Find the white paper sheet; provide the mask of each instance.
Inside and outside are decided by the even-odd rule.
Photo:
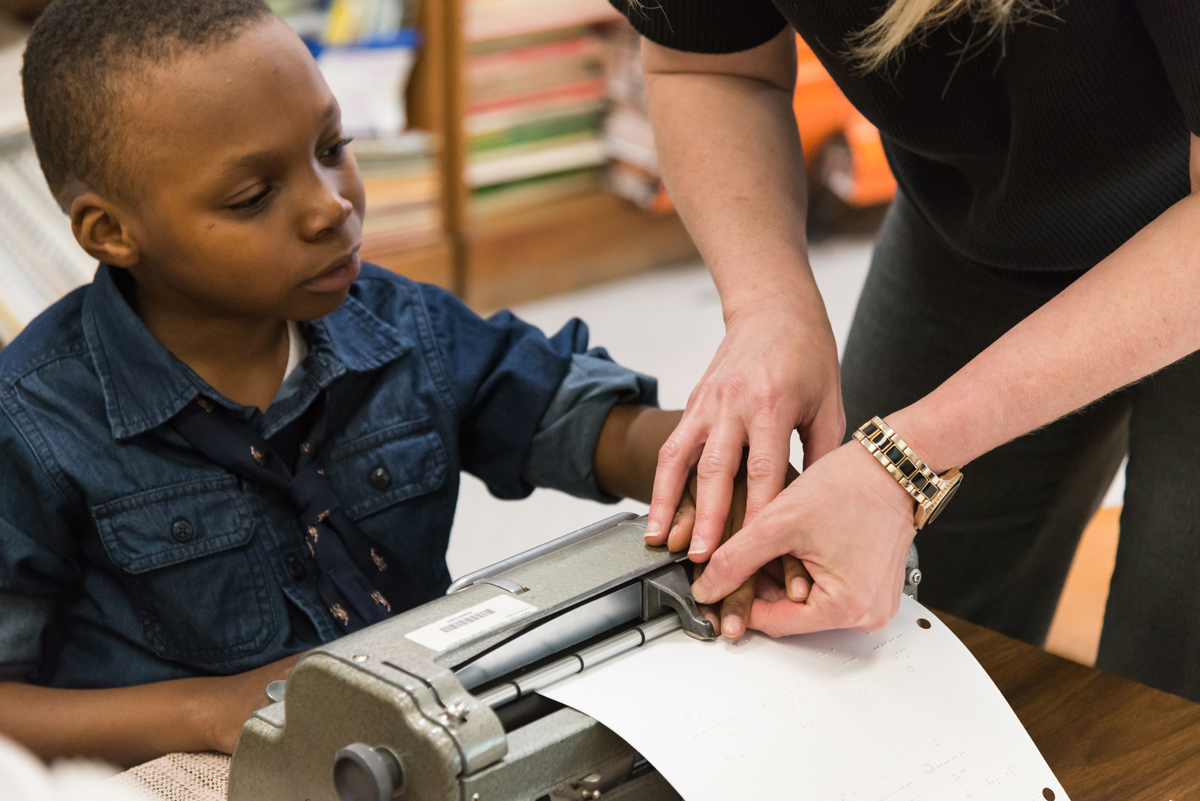
[[[794,798],[809,801],[1015,801],[1068,798],[998,689],[962,644],[935,616],[906,596],[893,623],[878,633],[839,631],[773,640],[754,632],[735,645],[724,640],[706,644],[677,632],[543,690],[543,694],[598,719],[645,756],[687,801]]]

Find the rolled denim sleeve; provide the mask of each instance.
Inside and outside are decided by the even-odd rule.
[[[612,408],[619,404],[657,405],[657,383],[655,379],[620,366],[611,360],[602,348],[573,356],[570,368],[541,419],[522,468],[522,478],[531,485],[559,490],[575,496],[610,503],[620,499],[602,491],[597,484],[593,467],[595,450],[602,429]]]
[[[571,366],[573,355],[588,352],[588,329],[580,320],[573,319],[552,337],[504,310],[483,320],[448,292],[428,285],[417,285],[428,319],[447,399],[458,419],[459,452],[463,469],[482,479],[493,495],[506,499],[525,498],[535,487],[522,480],[521,468],[540,423]]]

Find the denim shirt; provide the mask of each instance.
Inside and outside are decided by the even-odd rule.
[[[607,414],[617,402],[655,403],[655,381],[613,364],[601,349],[587,350],[587,326],[575,319],[552,338],[504,311],[484,321],[446,292],[365,264],[346,301],[327,317],[301,325],[309,349],[300,382],[263,412],[227,401],[153,337],[122,297],[124,271],[101,265],[93,283],[69,295],[37,319],[0,356],[0,671],[48,686],[86,688],[126,686],[168,679],[244,671],[336,638],[340,634],[316,592],[315,562],[303,544],[299,519],[279,492],[244,480],[204,458],[172,429],[168,421],[199,393],[217,400],[274,443],[296,435],[300,415],[325,391],[330,432],[320,458],[342,507],[364,531],[402,559],[430,597],[443,593],[450,579],[444,558],[463,468],[479,476],[499,498],[521,498],[537,484],[605,501],[590,472],[595,443]]]

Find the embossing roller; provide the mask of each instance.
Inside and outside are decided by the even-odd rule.
[[[692,601],[687,555],[644,543],[645,518],[625,512],[458,579],[445,596],[309,652],[297,664],[283,688],[273,683],[269,705],[257,711],[243,728],[231,761],[229,801],[583,801],[587,799],[679,799],[665,779],[621,738],[590,717],[538,695],[537,690],[680,629],[699,639],[713,639],[714,630]],[[905,592],[913,596],[920,577],[913,548],[905,572]]]

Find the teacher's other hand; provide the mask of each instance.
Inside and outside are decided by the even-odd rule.
[[[732,497],[734,479],[742,462],[744,447],[748,445],[745,519],[749,523],[784,487],[792,431],[797,429],[804,447],[804,465],[808,466],[840,444],[845,432],[836,344],[816,287],[809,299],[781,297],[770,302],[760,302],[746,314],[727,316],[725,337],[707,371],[691,395],[679,425],[660,449],[646,534],[649,544],[661,545],[671,536],[673,519],[694,465],[698,477],[696,521],[688,556],[695,562],[705,561],[721,541]]]
[[[747,625],[775,637],[844,627],[873,632],[886,626],[898,610],[908,549],[914,536],[912,499],[857,442],[847,443],[807,470],[764,509],[756,519],[718,548],[692,589],[698,602],[713,604],[732,592],[764,565],[786,553],[802,561],[811,576],[812,586],[805,604],[784,597],[755,599]]]

